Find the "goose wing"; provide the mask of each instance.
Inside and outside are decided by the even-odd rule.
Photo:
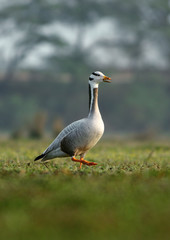
[[[63,139],[64,138],[68,135],[73,131],[75,131],[78,127],[79,129],[79,127],[84,120],[85,119],[81,119],[81,120],[76,121],[72,123],[62,130],[59,134],[55,139],[48,147],[43,153],[44,155],[45,153],[45,155],[54,150],[58,148],[59,146],[60,148],[60,144]]]

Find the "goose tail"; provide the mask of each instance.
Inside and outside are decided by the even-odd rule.
[[[36,161],[43,158],[45,155],[46,154],[42,154],[38,156],[33,160]]]

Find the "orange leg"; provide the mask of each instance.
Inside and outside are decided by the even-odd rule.
[[[83,164],[88,165],[89,166],[96,165],[98,164],[94,162],[90,162],[86,160],[85,160],[82,158],[80,158],[80,160],[75,158],[73,155],[72,160],[73,161],[81,163],[80,164],[80,169],[82,165]]]

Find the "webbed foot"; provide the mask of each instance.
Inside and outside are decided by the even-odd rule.
[[[94,162],[90,162],[82,158],[78,159],[77,160],[74,156],[70,159],[72,159],[72,161],[79,162],[80,164],[80,170],[82,165],[82,164],[90,166],[96,165],[98,164]]]

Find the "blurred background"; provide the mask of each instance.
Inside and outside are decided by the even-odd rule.
[[[163,0],[72,0],[0,0],[0,128],[1,136],[20,137],[42,137],[49,133],[54,136],[67,124],[86,116],[88,112],[88,78],[91,72],[99,70],[112,78],[112,84],[104,84],[100,85],[99,101],[100,109],[106,126],[105,135],[127,135],[132,134],[140,138],[156,138],[156,137],[170,134],[170,81],[169,77],[170,71],[170,0]]]

